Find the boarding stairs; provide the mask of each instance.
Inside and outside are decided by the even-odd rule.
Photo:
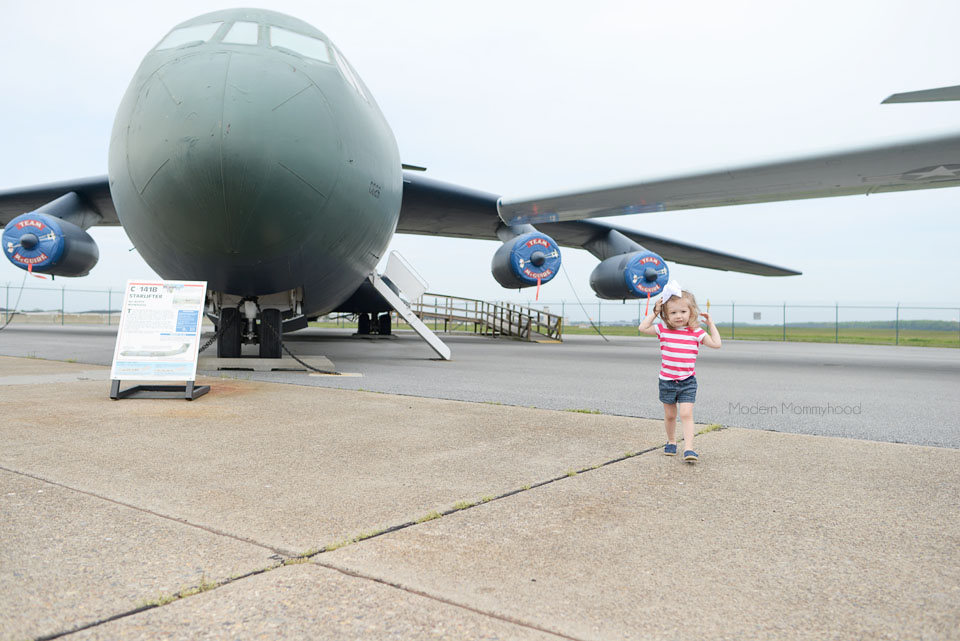
[[[427,283],[405,259],[394,251],[389,257],[385,272],[381,275],[374,272],[369,277],[371,284],[393,309],[395,314],[418,333],[443,360],[451,360],[451,351],[436,334],[442,320],[444,332],[472,330],[473,333],[491,336],[505,336],[527,341],[562,342],[562,317],[545,311],[510,303],[496,303],[452,296],[426,293]],[[433,331],[426,324],[433,321]]]
[[[429,326],[432,322],[435,331],[451,332],[465,331],[483,335],[508,337],[526,341],[562,341],[563,320],[561,316],[524,306],[511,303],[485,301],[439,294],[426,293],[409,305],[413,312]]]
[[[374,272],[368,277],[375,290],[384,298],[398,316],[414,329],[443,360],[451,360],[451,350],[422,321],[412,310],[406,301],[421,298],[426,288],[426,282],[398,252],[394,251],[389,257],[386,270],[382,276]]]

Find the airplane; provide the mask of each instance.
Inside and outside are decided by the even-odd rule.
[[[261,358],[279,358],[283,333],[305,327],[309,320],[336,310],[360,315],[360,331],[390,332],[389,304],[370,278],[395,233],[500,240],[490,268],[495,279],[505,288],[535,287],[555,277],[561,264],[560,246],[584,248],[600,261],[589,280],[598,297],[611,300],[654,297],[670,277],[666,261],[765,276],[798,275],[797,271],[618,226],[596,218],[639,213],[960,185],[960,135],[585,191],[514,200],[427,178],[418,167],[403,165],[394,135],[366,85],[328,36],[301,20],[268,10],[230,9],[201,15],[175,26],[144,58],[118,108],[111,137],[107,175],[0,192],[3,253],[18,269],[73,278],[85,275],[97,264],[98,248],[86,230],[95,225],[122,225],[147,264],[164,279],[208,282],[207,314],[217,322],[217,356],[240,357],[243,344],[258,344]],[[957,99],[956,87],[894,95],[888,102]]]

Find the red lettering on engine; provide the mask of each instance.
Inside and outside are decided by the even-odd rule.
[[[40,230],[45,229],[45,225],[41,221],[32,219],[28,219],[20,222],[15,225],[16,229],[22,229],[26,227],[34,227]]]
[[[542,272],[534,272],[528,268],[524,268],[524,273],[527,277],[533,279],[546,280],[551,277],[554,273],[550,268]]]
[[[27,258],[22,256],[18,253],[13,254],[12,259],[17,262],[21,264],[28,265],[35,265],[41,263],[45,261],[49,258],[46,254],[41,252],[39,256]]]
[[[530,247],[538,245],[548,248],[550,247],[550,243],[546,239],[540,238],[534,238],[526,243],[526,247]]]

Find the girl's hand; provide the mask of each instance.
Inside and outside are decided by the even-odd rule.
[[[712,318],[710,314],[706,312],[701,312],[701,316],[708,325],[713,325],[713,323]]]
[[[654,314],[659,314],[661,310],[662,306],[662,299],[656,302],[653,309]]]

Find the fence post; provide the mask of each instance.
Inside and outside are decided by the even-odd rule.
[[[731,303],[732,312],[731,317],[732,315],[731,332],[731,339],[735,339],[735,303],[733,300]]]
[[[895,341],[895,345],[899,346],[899,318],[900,302],[898,301],[896,309],[896,326]]]
[[[61,325],[63,326],[65,323],[65,286],[62,286],[61,293]]]
[[[598,301],[598,314],[597,327],[601,327],[602,304],[603,303],[599,302]]]
[[[6,285],[6,294],[5,313],[5,317],[4,322],[6,323],[9,319],[9,286],[10,288],[9,281]]]
[[[783,322],[783,336],[782,338],[783,342],[786,342],[786,303],[784,300],[783,307],[783,312],[782,316]]]
[[[112,297],[112,288],[108,287],[108,295],[107,318],[107,325],[110,326],[111,322],[110,313],[111,315]]]
[[[838,344],[838,326],[839,324],[838,301],[835,301],[835,344]]]

